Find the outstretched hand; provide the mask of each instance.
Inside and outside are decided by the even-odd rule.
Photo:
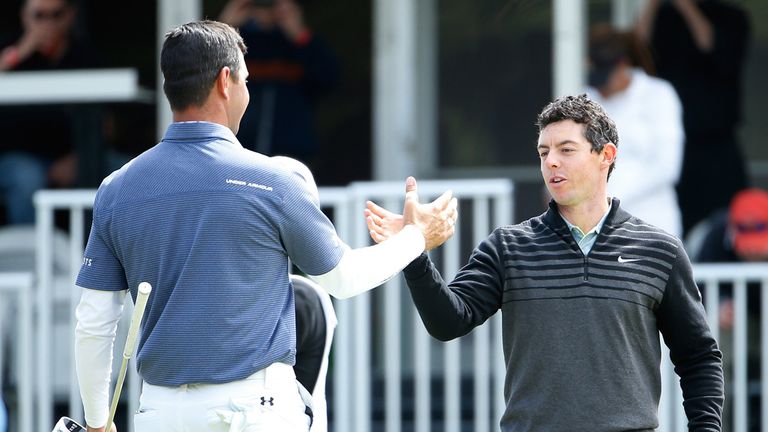
[[[403,216],[390,211],[378,205],[371,201],[367,201],[364,213],[366,218],[366,222],[371,238],[377,243],[382,242],[398,232],[402,229],[404,225]]]
[[[452,191],[447,191],[430,203],[423,204],[419,203],[416,180],[410,176],[406,181],[406,194],[403,215],[399,215],[381,207],[370,201],[366,203],[365,215],[371,238],[378,243],[383,241],[400,231],[405,225],[412,224],[420,230],[425,240],[426,252],[441,245],[455,233],[455,223],[458,217],[457,200],[452,195]]]

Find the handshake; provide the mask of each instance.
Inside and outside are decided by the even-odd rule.
[[[456,221],[458,217],[457,199],[452,196],[452,191],[447,191],[432,202],[423,204],[419,203],[416,180],[412,177],[408,177],[406,181],[406,193],[403,211],[402,215],[390,211],[370,201],[366,202],[365,217],[371,238],[377,243],[382,242],[398,232],[406,225],[414,225],[424,236],[426,252],[441,245],[454,234]]]

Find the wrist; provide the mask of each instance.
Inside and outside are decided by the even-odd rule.
[[[427,239],[424,232],[417,226],[413,223],[409,223],[404,225],[401,231],[401,236],[407,238],[409,242],[413,242],[414,245],[418,245],[418,248],[422,251],[426,250]]]

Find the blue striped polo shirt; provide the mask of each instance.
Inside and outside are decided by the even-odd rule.
[[[154,288],[147,307],[136,357],[140,376],[151,385],[174,386],[191,383],[222,383],[244,378],[274,362],[295,363],[295,301],[289,283],[289,260],[309,275],[325,274],[337,265],[345,248],[327,217],[316,206],[305,181],[266,156],[244,149],[229,128],[208,122],[171,123],[162,141],[107,177],[98,190],[94,204],[93,223],[77,283],[81,287],[100,290],[131,290],[134,299],[139,282],[148,280]]]

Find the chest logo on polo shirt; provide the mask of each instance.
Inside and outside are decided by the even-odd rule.
[[[621,263],[627,263],[641,261],[641,259],[637,258],[625,258],[621,256],[618,257],[618,262]]]
[[[226,183],[241,186],[245,186],[263,190],[268,191],[273,191],[273,187],[260,184],[252,182],[248,182],[241,180],[230,179],[226,179]]]

